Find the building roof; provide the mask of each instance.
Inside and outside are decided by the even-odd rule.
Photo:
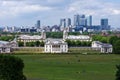
[[[9,42],[5,41],[0,41],[0,47],[14,47],[13,44],[17,44],[18,43],[13,41]]]
[[[92,38],[90,36],[86,35],[80,35],[76,36],[74,35],[70,35],[66,38],[69,39],[75,39],[86,40],[90,40]]]
[[[34,40],[38,40],[42,39],[42,36],[36,35],[32,36],[28,35],[19,35],[21,36],[17,39],[21,39],[30,40],[28,39]]]
[[[112,47],[112,45],[111,44],[103,43],[99,41],[94,41],[92,42],[102,46],[103,47]]]
[[[0,44],[6,44],[10,42],[4,41],[0,41]]]
[[[51,44],[54,45],[58,45],[62,44],[63,45],[67,45],[67,43],[62,40],[64,39],[47,39],[45,43],[47,45]]]

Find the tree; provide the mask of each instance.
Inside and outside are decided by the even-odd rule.
[[[44,42],[42,40],[40,43],[40,46],[44,47]]]
[[[120,54],[120,40],[117,40],[113,46],[114,52],[114,53],[119,54]]]
[[[46,35],[47,38],[62,38],[63,37],[63,33],[61,32],[47,32]]]
[[[104,43],[107,43],[108,41],[107,37],[102,37],[100,41]]]
[[[38,48],[40,45],[40,41],[36,41],[35,44]]]
[[[84,40],[82,43],[81,41],[81,45],[82,47],[87,46],[87,44]]]
[[[74,45],[78,46],[81,46],[81,41],[77,40],[75,43],[77,44]]]
[[[23,62],[21,59],[13,56],[7,55],[0,55],[0,80],[26,80],[26,78],[23,74],[24,63]]]
[[[117,42],[118,38],[117,36],[111,36],[109,39],[109,43],[113,45],[115,42],[116,40]]]
[[[24,46],[24,42],[18,42],[19,47],[23,47]]]
[[[29,43],[29,47],[34,47],[35,46],[35,42],[27,42]]]
[[[91,46],[91,42],[89,41],[85,44],[88,44],[85,46]]]
[[[2,36],[1,35],[0,40],[7,41],[11,41],[16,37],[12,36]]]
[[[116,66],[118,71],[116,73],[116,80],[120,80],[120,65],[118,65]]]

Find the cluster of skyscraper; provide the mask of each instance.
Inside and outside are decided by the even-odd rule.
[[[86,17],[85,15],[81,15],[77,14],[78,15],[74,15],[74,26],[92,26],[92,16],[90,16]]]
[[[72,26],[71,19],[69,18],[65,19],[61,19],[60,22],[60,26],[66,28],[64,27],[75,26],[73,27],[82,26],[92,26],[92,16],[91,15],[87,17],[85,15],[81,15],[77,14],[78,15],[74,15],[74,24]]]
[[[35,27],[27,28],[29,27],[24,28],[22,27],[20,31],[21,32],[40,32],[41,24],[40,25],[40,20],[37,20],[37,24],[36,22]]]
[[[60,23],[59,25],[55,25],[50,27],[51,26],[41,26],[41,21],[39,20],[38,19],[35,25],[36,26],[30,27],[21,27],[21,29],[18,29],[15,31],[13,27],[12,30],[7,27],[4,27],[6,28],[2,31],[8,32],[12,32],[10,31],[14,32],[14,31],[16,32],[20,31],[18,32],[39,32],[43,31],[50,32],[55,32],[64,31],[65,29],[69,32],[77,32],[75,31],[80,32],[96,32],[100,31],[98,32],[104,31],[108,31],[110,30],[110,26],[108,22],[108,19],[105,18],[101,19],[100,24],[98,25],[93,25],[92,17],[91,15],[87,16],[83,14],[84,15],[82,15],[78,14],[74,15],[73,21],[71,18],[66,18],[60,19]]]
[[[65,28],[69,28],[69,31],[80,31],[85,32],[86,30],[86,32],[101,31],[106,30],[106,31],[110,30],[110,27],[108,23],[108,19],[101,19],[101,24],[99,25],[92,25],[92,16],[90,15],[88,16],[76,14],[75,16],[74,14],[74,20],[72,25],[71,21],[72,22],[70,18],[65,19],[61,19],[60,22],[60,27],[61,31],[65,29]]]

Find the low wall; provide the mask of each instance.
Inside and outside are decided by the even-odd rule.
[[[17,47],[19,48],[14,48],[13,53],[44,53],[44,47]]]
[[[100,53],[100,49],[98,48],[86,47],[69,47],[69,52],[72,53]]]

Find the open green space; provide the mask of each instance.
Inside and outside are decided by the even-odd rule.
[[[24,74],[27,76],[28,80],[115,80],[116,66],[118,64],[120,64],[120,55],[109,54],[103,55],[95,54],[97,55],[90,55],[72,54],[28,54],[30,55],[26,54],[20,55],[14,55],[16,56],[22,59],[23,59],[24,63],[25,63]]]

